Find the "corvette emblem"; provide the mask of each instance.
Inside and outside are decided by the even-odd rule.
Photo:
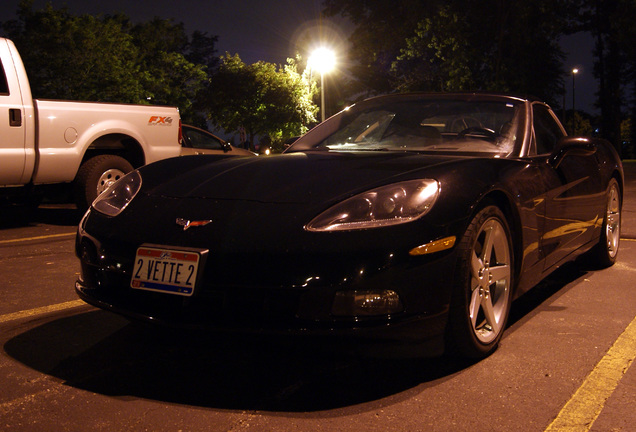
[[[176,220],[176,224],[180,226],[183,226],[184,231],[191,227],[199,227],[204,226],[212,222],[212,220],[211,220],[192,221],[181,218],[177,218]]]

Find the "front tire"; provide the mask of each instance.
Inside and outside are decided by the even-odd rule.
[[[512,301],[513,276],[514,272],[512,242],[509,228],[505,217],[496,206],[488,206],[479,211],[469,225],[458,247],[457,277],[453,289],[449,321],[450,346],[461,355],[471,358],[484,358],[496,349],[505,329]]]
[[[132,165],[125,159],[119,156],[107,154],[103,154],[92,158],[86,161],[79,169],[75,180],[75,187],[74,194],[77,207],[81,212],[85,211],[98,196],[117,180],[133,170]]]

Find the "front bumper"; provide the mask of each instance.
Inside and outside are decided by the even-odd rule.
[[[443,351],[447,313],[443,312],[433,316],[414,316],[403,319],[344,320],[327,322],[319,322],[304,320],[291,316],[290,309],[285,307],[295,302],[293,298],[284,296],[284,301],[271,308],[275,296],[262,297],[258,300],[242,301],[239,307],[232,307],[231,302],[220,297],[209,296],[195,300],[174,298],[162,294],[129,292],[116,295],[106,295],[103,290],[87,287],[80,278],[75,285],[76,292],[81,299],[94,306],[123,316],[133,321],[146,322],[155,325],[187,330],[203,330],[224,333],[260,334],[271,335],[346,338],[363,344],[404,346],[410,346],[426,355],[440,355]]]
[[[334,318],[316,319],[331,305],[333,289],[314,288],[305,290],[280,288],[274,289],[236,287],[224,290],[200,291],[196,297],[186,297],[131,289],[125,275],[94,268],[82,261],[82,274],[75,284],[76,292],[81,299],[96,307],[119,314],[131,320],[186,330],[203,330],[224,333],[262,334],[288,336],[343,338],[374,353],[389,352],[398,355],[436,356],[443,352],[448,309],[443,309],[435,313],[359,318]]]
[[[76,252],[81,264],[81,275],[75,286],[77,294],[87,303],[134,320],[185,329],[201,329],[227,333],[237,332],[253,334],[296,335],[353,339],[365,345],[376,346],[411,347],[423,355],[437,355],[442,352],[455,265],[455,250],[450,250],[426,256],[411,257],[405,252],[400,254],[391,250],[366,247],[328,254],[288,253],[283,256],[270,254],[266,260],[256,255],[233,255],[215,250],[206,262],[201,281],[191,298],[130,288],[131,276],[138,240],[113,230],[100,232],[98,239],[89,233],[83,220],[76,241]],[[404,306],[403,312],[390,315],[355,317],[332,316],[331,309],[337,291],[362,289],[389,289],[398,293]]]

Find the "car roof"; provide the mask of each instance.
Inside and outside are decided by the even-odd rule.
[[[410,93],[400,93],[383,95],[372,97],[359,102],[372,103],[376,102],[381,103],[385,103],[393,101],[408,99],[444,99],[470,101],[499,101],[532,102],[541,102],[541,99],[531,96],[524,96],[507,93],[477,92],[455,92],[451,93],[441,92],[414,92]]]

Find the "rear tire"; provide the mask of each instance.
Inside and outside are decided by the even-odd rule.
[[[79,169],[75,180],[75,188],[74,193],[76,204],[79,210],[83,212],[88,208],[98,195],[104,191],[117,180],[133,170],[132,165],[125,159],[117,155],[104,154],[92,158],[86,161]]]
[[[496,206],[488,206],[479,211],[469,225],[458,247],[458,261],[456,269],[457,278],[453,287],[452,300],[449,318],[449,341],[452,350],[463,356],[476,359],[488,356],[496,349],[505,329],[511,305],[514,269],[511,234],[505,216]]]
[[[612,178],[608,185],[606,195],[606,204],[602,228],[599,242],[588,254],[586,258],[591,266],[597,268],[606,268],[611,266],[616,262],[620,241],[621,215],[622,202],[620,188],[616,179]]]

